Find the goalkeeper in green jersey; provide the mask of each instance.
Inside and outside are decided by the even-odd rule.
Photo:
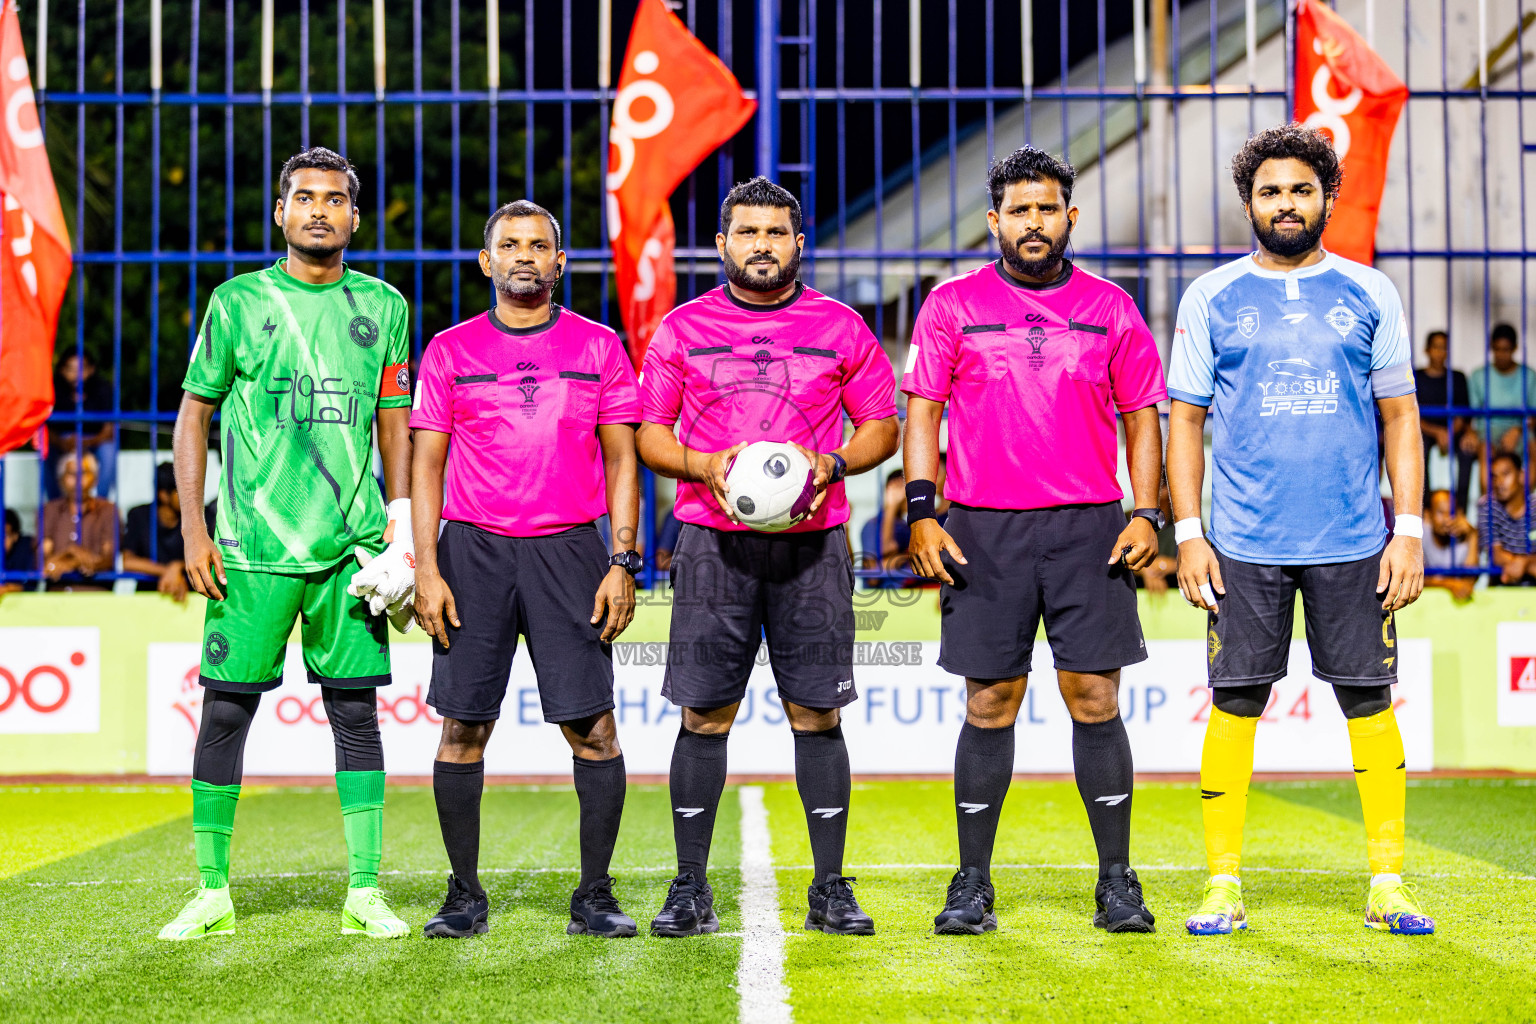
[[[415,587],[408,490],[411,457],[407,306],[396,289],[341,262],[357,224],[358,177],[344,157],[318,146],[291,157],[282,168],[274,219],[284,233],[288,256],[267,269],[234,277],[214,290],[188,366],[174,440],[177,485],[189,508],[202,505],[210,423],[216,409],[221,415],[223,469],[213,538],[200,516],[182,517],[186,564],[194,589],[208,598],[200,672],[204,695],[193,768],[193,829],[200,884],[196,897],[158,935],[177,941],[233,933],[235,915],[229,892],[229,852],[242,774],[244,744],[262,693],[281,685],[286,641],[299,617],[308,682],[319,685],[335,742],[336,775],[351,877],[342,916],[342,933],[395,939],[408,931],[378,890],[385,776],[374,692],[391,681],[386,618],[408,629]],[[374,417],[389,503],[387,511],[372,472]]]

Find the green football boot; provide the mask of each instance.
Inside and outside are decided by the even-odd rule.
[[[342,935],[363,935],[376,938],[392,939],[404,937],[409,931],[407,924],[397,916],[389,906],[381,890],[376,887],[349,888],[342,916]]]
[[[212,936],[235,934],[235,913],[227,886],[219,889],[198,888],[192,899],[173,920],[162,928],[158,935],[159,940],[176,941],[194,940]]]

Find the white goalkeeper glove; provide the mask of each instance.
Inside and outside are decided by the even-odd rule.
[[[373,557],[359,547],[353,552],[361,566],[348,583],[348,593],[367,601],[371,614],[388,614],[397,630],[408,633],[413,621],[409,609],[414,599],[415,561],[409,498],[390,501],[387,517],[394,527],[392,541],[380,555]]]

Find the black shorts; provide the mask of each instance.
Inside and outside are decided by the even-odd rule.
[[[705,709],[727,706],[743,699],[758,650],[765,636],[780,699],[808,708],[839,708],[857,699],[853,678],[854,618],[852,608],[853,575],[846,531],[842,526],[816,531],[774,534],[721,530],[685,523],[680,528],[671,569],[673,597],[669,650],[662,695],[678,706]]]
[[[433,665],[427,703],[444,716],[469,723],[499,719],[520,632],[525,638],[536,675],[544,718],[549,722],[566,722],[591,716],[615,707],[611,647],[599,639],[605,623],[590,624],[595,592],[608,570],[608,552],[595,527],[588,525],[541,537],[508,537],[450,520],[443,529],[438,545],[439,571],[452,592],[461,628],[450,627],[450,648],[433,643]]]
[[[968,562],[961,566],[945,554],[944,565],[956,583],[941,586],[941,645],[938,665],[951,673],[978,679],[1000,679],[1029,674],[1036,636],[1042,619],[1058,671],[1106,672],[1145,660],[1147,653],[1139,621],[1133,574],[1120,563],[1108,565],[1108,556],[1127,520],[1118,502],[1024,510],[996,510],[951,505],[946,528]]]
[[[1208,615],[1208,657],[1210,686],[1239,686],[1272,683],[1286,676],[1297,592],[1302,596],[1308,645],[1316,678],[1335,685],[1376,687],[1397,682],[1397,652],[1394,616],[1381,608],[1382,596],[1376,593],[1381,554],[1350,562],[1302,566],[1253,564],[1232,558],[1215,551],[1226,593],[1218,596],[1219,615]]]

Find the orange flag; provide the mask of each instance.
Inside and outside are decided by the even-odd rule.
[[[4,120],[0,138],[0,315],[0,454],[30,439],[54,407],[51,361],[58,315],[72,267],[69,239],[43,140],[14,0],[0,10],[0,114]]]
[[[650,338],[676,298],[673,267],[674,229],[668,201],[671,192],[703,159],[743,127],[756,109],[730,72],[660,0],[641,0],[632,26],[612,116],[607,184],[607,218],[614,259],[621,316],[628,332],[630,356],[639,369]]]
[[[1357,262],[1371,263],[1374,252],[1374,238],[1391,140],[1409,89],[1339,14],[1315,0],[1299,0],[1296,11],[1296,41],[1295,120],[1330,133],[1345,174],[1340,194],[1322,241],[1325,248]]]

